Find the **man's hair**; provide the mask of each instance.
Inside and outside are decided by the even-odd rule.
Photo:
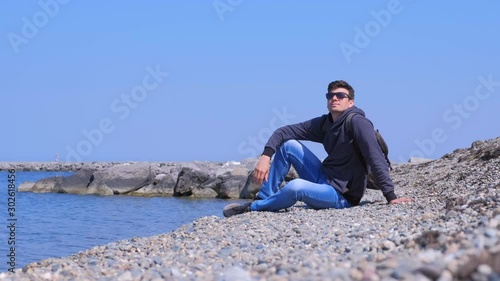
[[[328,92],[339,88],[343,88],[347,89],[349,93],[350,99],[354,100],[354,92],[355,92],[352,86],[345,81],[343,80],[336,80],[328,84]]]

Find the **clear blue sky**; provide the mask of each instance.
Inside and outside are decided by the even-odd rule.
[[[498,1],[459,2],[455,1],[246,1],[230,0],[208,1],[114,1],[42,0],[38,1],[6,1],[0,10],[0,70],[1,118],[0,161],[53,161],[58,153],[61,161],[237,161],[259,155],[271,131],[282,125],[300,122],[327,113],[325,95],[327,84],[335,79],[345,79],[356,89],[356,105],[362,108],[388,141],[392,161],[402,162],[413,156],[437,158],[456,149],[469,147],[473,141],[500,137],[500,47]],[[308,144],[322,159],[325,155],[320,145]]]

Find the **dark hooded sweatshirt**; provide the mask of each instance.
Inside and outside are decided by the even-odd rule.
[[[305,140],[322,143],[328,155],[323,161],[323,170],[328,179],[328,183],[341,193],[352,206],[358,206],[366,190],[368,172],[365,163],[357,154],[354,145],[356,143],[362,155],[375,177],[377,183],[388,202],[397,198],[394,192],[394,184],[390,177],[388,164],[382,151],[377,142],[373,125],[366,117],[362,110],[354,106],[344,111],[334,123],[330,113],[301,123],[281,127],[274,132],[265,146],[263,154],[271,157],[283,142],[293,139],[298,140]],[[348,136],[344,125],[347,115],[351,112],[356,112],[351,121],[353,140]]]

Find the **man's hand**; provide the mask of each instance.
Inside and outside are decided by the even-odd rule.
[[[409,198],[398,198],[393,200],[392,200],[388,203],[391,204],[395,204],[404,203],[411,202],[413,201]]]
[[[254,183],[261,185],[264,180],[268,181],[268,176],[270,168],[270,157],[265,155],[261,155],[258,162],[255,167],[254,169],[253,176]]]

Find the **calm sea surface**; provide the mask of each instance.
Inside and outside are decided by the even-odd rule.
[[[226,204],[243,200],[201,199],[162,197],[147,198],[128,196],[103,196],[16,192],[15,222],[15,245],[9,244],[11,233],[8,226],[14,221],[9,221],[8,206],[8,172],[0,172],[0,272],[7,271],[10,266],[7,264],[11,251],[10,247],[15,246],[15,268],[20,268],[29,263],[51,257],[64,257],[95,246],[133,237],[145,237],[173,231],[182,225],[204,216],[222,216],[222,209]],[[72,173],[52,172],[16,172],[16,187],[26,181],[35,181],[42,178],[58,175],[68,175]]]

